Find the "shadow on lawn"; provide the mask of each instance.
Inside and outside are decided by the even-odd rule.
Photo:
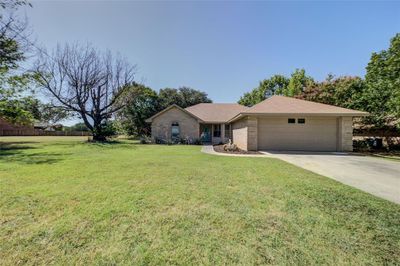
[[[52,164],[63,160],[63,156],[69,155],[65,153],[44,153],[40,152],[34,153],[27,153],[28,150],[38,149],[36,147],[24,145],[19,145],[22,144],[35,143],[33,142],[9,142],[5,143],[0,143],[0,161],[7,162],[15,162],[27,164]]]
[[[137,149],[138,147],[138,143],[131,142],[127,141],[115,140],[111,140],[102,142],[97,141],[85,142],[88,144],[92,145],[93,147],[110,148],[126,148]]]

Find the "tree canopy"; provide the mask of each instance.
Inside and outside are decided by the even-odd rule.
[[[289,83],[289,79],[282,75],[275,75],[270,78],[264,80],[260,82],[258,87],[254,89],[250,92],[243,95],[240,99],[238,103],[247,106],[251,106],[260,102],[272,96],[272,95],[281,94],[286,90]]]
[[[377,53],[373,53],[366,69],[367,71],[365,79],[367,85],[363,95],[365,106],[365,110],[374,114],[371,118],[371,122],[381,126],[388,123],[396,124],[400,129],[400,32],[391,39],[389,49]]]
[[[367,72],[365,78],[348,76],[336,77],[329,75],[324,81],[320,82],[316,81],[311,77],[307,75],[304,69],[296,69],[289,78],[281,75],[275,75],[260,82],[259,86],[241,97],[238,103],[248,106],[256,104],[275,94],[289,96],[338,106],[348,108],[371,112],[371,116],[364,119],[364,123],[368,124],[376,128],[391,127],[396,127],[400,130],[400,32],[391,39],[389,48],[380,52],[372,54],[370,61],[366,68]]]
[[[34,86],[34,76],[20,69],[20,65],[25,59],[27,36],[26,32],[27,22],[14,16],[14,12],[18,7],[28,3],[25,1],[0,1],[0,89],[0,116],[14,123],[31,123],[34,117],[29,111],[30,106],[33,101],[33,97],[27,95],[27,90]]]
[[[146,119],[173,104],[175,104],[183,108],[200,103],[206,103],[213,102],[208,97],[206,93],[189,87],[181,87],[177,89],[173,88],[169,88],[161,89],[158,93],[150,88],[142,84],[134,83],[129,86],[129,87],[121,100],[122,100],[124,107],[117,114],[117,119],[125,133],[131,136],[140,136],[149,135],[151,131],[150,125],[145,122]]]
[[[306,75],[305,69],[296,69],[289,78],[282,75],[274,75],[270,78],[264,80],[260,82],[258,87],[254,89],[250,92],[243,95],[237,103],[247,106],[251,106],[256,104],[274,95],[296,96],[301,94],[304,91],[306,87],[311,86],[315,83],[312,77]]]
[[[160,110],[159,102],[159,98],[156,92],[150,88],[138,83],[132,83],[129,87],[123,96],[121,100],[123,102],[124,108],[117,112],[117,119],[125,133],[130,136],[141,136],[150,134],[151,130],[149,124],[144,121],[156,113]]]
[[[211,103],[212,101],[208,97],[207,93],[187,87],[181,87],[177,89],[171,88],[165,88],[160,90],[158,95],[159,99],[160,107],[163,109],[173,104],[175,104],[183,108],[184,108],[200,103]]]

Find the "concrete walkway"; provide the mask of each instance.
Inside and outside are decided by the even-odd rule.
[[[344,184],[352,186],[361,190],[396,203],[400,205],[400,162],[390,160],[381,158],[376,158],[368,156],[362,156],[344,153],[323,153],[301,152],[269,152],[263,151],[263,155],[247,154],[230,154],[215,152],[212,145],[204,145],[201,151],[208,154],[222,156],[245,157],[262,157],[277,158],[305,169],[336,180]]]

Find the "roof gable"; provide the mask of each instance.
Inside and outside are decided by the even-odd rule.
[[[199,104],[185,108],[189,112],[198,117],[205,122],[212,123],[222,123],[226,122],[232,118],[245,111],[249,108],[248,107],[235,103],[199,103]]]
[[[145,122],[150,123],[151,123],[153,119],[166,112],[170,110],[175,108],[193,117],[201,122],[203,121],[198,117],[190,112],[189,112],[186,110],[175,104],[172,105],[166,108],[149,118],[145,120]]]

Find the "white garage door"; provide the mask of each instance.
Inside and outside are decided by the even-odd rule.
[[[258,149],[261,150],[304,151],[336,151],[337,135],[337,120],[335,117],[331,118],[327,117],[306,117],[303,124],[299,123],[299,119],[295,117],[295,123],[289,123],[289,117],[272,117],[270,118],[258,118]]]

